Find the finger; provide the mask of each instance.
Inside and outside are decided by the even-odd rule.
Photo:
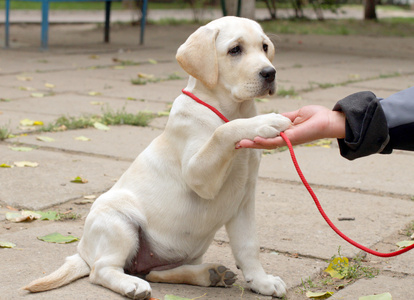
[[[280,114],[288,118],[293,122],[298,116],[298,114],[299,110],[295,110],[297,111],[285,112]]]
[[[240,141],[236,144],[236,149],[245,148],[255,148],[257,149],[261,146],[259,145],[255,145],[257,144],[253,141],[248,139],[244,139]]]
[[[279,135],[278,137],[272,138],[255,137],[254,141],[256,145],[260,145],[260,148],[267,149],[274,149],[279,147],[286,146],[286,144],[284,140]]]

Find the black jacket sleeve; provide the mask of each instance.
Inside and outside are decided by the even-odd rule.
[[[390,140],[386,148],[414,151],[414,85],[413,87],[403,90],[387,98],[380,101],[383,110],[386,118],[389,130]]]
[[[372,92],[360,92],[351,95],[341,100],[335,105],[333,110],[345,112],[346,120],[346,134],[345,139],[338,139],[341,155],[350,160],[376,153],[391,153],[392,149],[385,148],[390,139],[386,118],[378,99]]]
[[[346,138],[338,140],[340,151],[342,156],[350,160],[376,153],[389,154],[394,149],[398,149],[414,151],[414,86],[405,90],[399,92],[385,99],[379,100],[372,92],[361,92],[353,94],[341,100],[335,105],[334,110],[344,112],[346,119]]]

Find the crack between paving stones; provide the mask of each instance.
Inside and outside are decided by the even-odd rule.
[[[132,65],[122,65],[122,61],[121,59],[119,63],[107,64],[99,65],[94,65],[87,67],[81,67],[65,68],[59,69],[39,70],[33,71],[33,73],[42,74],[53,73],[71,71],[83,70],[102,69],[106,69],[115,67],[120,65],[125,67],[125,68],[129,67],[150,65],[151,63],[147,61],[137,62],[136,62]],[[19,75],[23,73],[20,71],[16,72],[6,73],[0,74],[0,77],[5,76],[15,75]],[[157,60],[157,64],[169,63],[174,62],[173,60]],[[117,55],[116,51],[113,55]],[[30,71],[27,73],[31,73]]]
[[[366,190],[358,188],[350,187],[345,187],[332,185],[318,184],[309,182],[310,186],[313,188],[332,190],[344,191],[345,192],[362,194],[387,198],[393,198],[401,200],[410,201],[411,203],[411,195],[389,192],[374,190]],[[269,182],[279,183],[292,185],[299,186],[303,186],[303,183],[300,181],[290,180],[259,176],[259,179]]]
[[[41,146],[28,143],[18,143],[20,147],[21,146],[29,147],[33,148],[37,150],[43,150],[53,152],[60,152],[85,156],[92,157],[108,159],[119,161],[131,162],[131,163],[136,159],[120,157],[110,155],[93,153],[81,151],[65,149],[64,148],[60,148],[45,146]],[[7,141],[3,141],[3,143],[12,146],[15,144]]]
[[[264,247],[260,247],[260,253],[277,253],[277,255],[281,255],[288,256],[294,258],[305,258],[312,259],[324,262],[328,261],[327,260],[327,258],[317,257],[317,256],[301,254],[296,252],[292,252],[279,250],[271,248]],[[213,239],[213,241],[219,245],[225,245],[229,246],[230,244],[229,242],[224,240],[218,239]]]

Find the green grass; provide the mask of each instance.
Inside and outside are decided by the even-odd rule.
[[[385,18],[377,21],[367,21],[350,19],[340,20],[326,20],[321,22],[310,20],[301,20],[293,19],[277,20],[261,22],[261,24],[267,33],[280,34],[291,34],[314,35],[351,35],[374,36],[391,36],[414,37],[414,18]]]
[[[124,125],[141,126],[143,127],[148,126],[149,122],[155,117],[154,114],[143,112],[139,112],[136,114],[128,113],[124,109],[117,111],[106,109],[101,116],[95,115],[86,115],[78,117],[68,116],[61,116],[55,121],[46,125],[41,127],[39,131],[47,131],[45,132],[54,131],[71,130],[92,127],[95,122],[99,122],[105,125]]]
[[[93,2],[50,2],[50,9],[55,10],[100,10],[105,8],[105,3],[101,1],[97,1]],[[154,9],[154,10],[159,9],[182,9],[191,8],[189,4],[184,2],[184,0],[176,1],[172,3],[153,3],[149,0],[148,7],[149,10]],[[22,1],[12,1],[11,5],[11,9],[40,9],[42,5],[38,2]],[[124,5],[119,1],[113,1],[111,5],[111,9],[128,9],[128,5]],[[0,9],[4,9],[5,5],[5,0],[0,0]]]
[[[298,95],[298,94],[292,86],[290,89],[286,89],[282,87],[279,87],[277,90],[277,95],[283,97],[293,97]]]
[[[173,80],[179,80],[184,78],[177,73],[173,73],[166,76],[168,77],[162,78],[151,75],[141,75],[141,77],[131,79],[131,83],[135,85],[144,85],[148,83],[154,83]]]

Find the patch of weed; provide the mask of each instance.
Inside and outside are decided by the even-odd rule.
[[[124,125],[141,126],[143,127],[148,126],[149,122],[155,117],[155,114],[146,112],[139,112],[135,114],[126,112],[125,108],[117,111],[114,111],[108,108],[103,111],[102,115],[84,115],[79,117],[67,116],[63,116],[59,117],[56,121],[44,126],[40,128],[40,131],[58,131],[79,129],[86,128],[94,126],[94,122],[99,122],[105,125]]]
[[[351,280],[353,281],[362,278],[373,278],[379,274],[379,270],[375,268],[370,266],[364,265],[364,261],[362,257],[357,256],[353,259],[349,260],[349,264],[345,265],[344,263],[340,262],[332,267],[335,270],[341,275],[343,275],[343,280]],[[340,246],[338,249],[338,256],[334,255],[328,263],[333,262],[336,257],[342,258],[340,251]]]
[[[125,111],[125,109],[120,110],[115,112],[109,109],[107,109],[104,113],[100,121],[106,125],[126,125],[141,126],[143,127],[148,126],[149,122],[155,117],[152,114],[144,112],[139,112],[136,114],[129,113]]]
[[[293,97],[298,95],[298,94],[292,86],[290,89],[285,89],[282,87],[281,87],[277,89],[277,94],[278,96],[287,97]]]
[[[10,135],[11,134],[10,125],[8,124],[9,125],[4,125],[0,126],[0,141],[2,141],[8,138]]]
[[[177,80],[184,79],[176,73],[172,73],[165,78],[156,77],[151,75],[144,75],[144,76],[132,79],[131,78],[131,83],[135,85],[144,85],[148,83],[154,83],[172,80]]]

